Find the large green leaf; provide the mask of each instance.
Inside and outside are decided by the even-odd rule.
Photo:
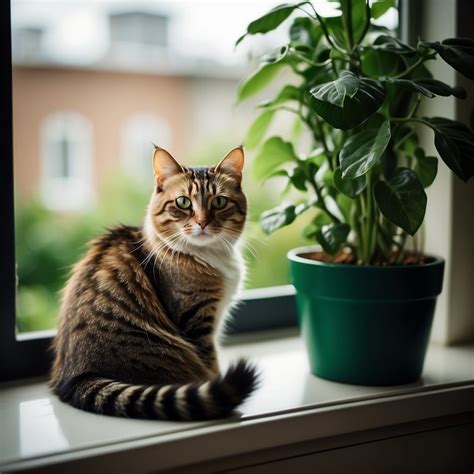
[[[421,79],[415,80],[401,79],[389,77],[384,77],[383,81],[390,84],[408,89],[414,92],[420,93],[432,99],[435,95],[448,96],[452,95],[456,97],[464,99],[466,96],[466,92],[464,88],[460,87],[452,87],[440,81],[433,79]]]
[[[352,97],[346,96],[342,107],[338,106],[326,101],[319,100],[309,93],[307,95],[309,104],[313,111],[335,128],[346,130],[352,129],[363,123],[382,106],[385,96],[385,89],[381,83],[372,79],[362,77],[359,81],[359,87],[356,93]]]
[[[241,101],[246,99],[256,94],[266,87],[275,77],[277,75],[284,63],[280,61],[275,63],[265,63],[245,81],[239,86],[238,93],[238,100]]]
[[[378,0],[373,3],[371,7],[371,12],[373,19],[377,19],[383,15],[392,7],[396,7],[396,1],[394,0]]]
[[[254,174],[257,179],[263,179],[267,177],[284,163],[298,160],[291,143],[283,141],[280,137],[270,137],[264,144],[260,152],[255,159],[253,168]]]
[[[343,107],[346,97],[353,98],[359,87],[359,78],[353,73],[344,69],[339,77],[339,78],[333,81],[313,87],[309,92],[315,99],[333,104],[339,107]]]
[[[368,4],[368,1],[364,0],[351,0],[351,12],[352,20],[353,40],[354,44],[358,44],[362,39],[366,31],[366,22],[370,21],[371,11]]]
[[[466,38],[451,38],[441,41],[443,42],[426,42],[420,43],[420,46],[433,49],[438,52],[441,57],[451,66],[469,79],[474,79],[474,40]]]
[[[324,23],[328,31],[330,36],[335,44],[344,50],[346,47],[346,41],[345,29],[343,25],[342,13],[341,15],[331,17],[327,18],[321,19]]]
[[[411,235],[414,235],[422,223],[424,218],[426,207],[427,198],[423,186],[415,172],[407,168],[398,168],[390,180],[377,182],[374,187],[374,194],[378,207],[385,218],[394,224],[400,227]]]
[[[474,133],[466,126],[460,122],[451,120],[444,118],[434,117],[424,119],[430,123],[434,130],[435,136],[435,146],[440,156],[447,166],[461,179],[466,182],[474,175]]]
[[[277,6],[264,15],[250,23],[247,28],[247,32],[237,40],[236,45],[237,45],[244,39],[246,35],[251,35],[259,33],[266,33],[275,29],[288,18],[295,9],[308,2],[303,2],[296,4],[285,4]]]
[[[311,48],[315,48],[318,44],[323,34],[321,26],[317,23],[313,21],[308,17],[298,17],[294,19],[289,32],[291,40],[293,44],[302,44],[310,46]]]
[[[374,49],[406,56],[411,57],[415,56],[417,53],[416,49],[407,44],[392,36],[385,35],[381,35],[376,38],[372,46]]]
[[[367,180],[364,175],[354,179],[346,178],[342,178],[342,170],[338,167],[334,172],[333,178],[334,184],[339,191],[350,198],[354,198],[358,195],[365,189],[367,184]]]
[[[366,31],[366,23],[370,18],[370,9],[366,0],[351,0],[351,18],[353,43],[356,44],[360,42]],[[344,49],[348,48],[346,33],[346,29],[344,25],[343,13],[341,10],[341,14],[319,20],[324,22],[331,37],[338,46]]]
[[[337,223],[324,226],[315,233],[316,239],[326,253],[333,255],[337,253],[341,248],[344,243],[345,243],[350,231],[350,225],[343,223]]]
[[[401,58],[395,53],[382,50],[377,50],[369,47],[364,49],[361,62],[361,67],[364,75],[374,78],[378,78],[384,76],[390,76],[399,74],[404,69],[404,64]]]
[[[263,102],[258,107],[265,107],[265,108],[277,106],[289,101],[297,101],[301,100],[302,94],[301,89],[292,85],[286,85],[279,91],[277,95],[274,99]]]
[[[333,80],[335,76],[332,65],[328,63],[323,66],[311,66],[301,71],[301,74],[305,80],[305,82],[308,87],[308,89],[313,86],[317,84],[321,84]]]
[[[416,160],[415,163],[414,170],[418,176],[424,188],[429,187],[433,182],[437,174],[438,164],[438,158],[431,156],[426,156],[424,150],[420,148],[416,148],[415,155]]]
[[[452,87],[446,84],[441,81],[434,79],[427,78],[425,79],[420,79],[416,80],[417,84],[427,89],[433,93],[438,96],[444,96],[446,97],[451,95],[464,100],[467,96],[466,90],[462,86],[458,86]]]
[[[292,185],[297,189],[301,191],[305,191],[307,190],[306,183],[307,177],[306,173],[304,169],[298,166],[297,165],[289,174],[289,179]]]
[[[374,128],[363,130],[349,138],[344,145],[339,156],[342,173],[342,177],[346,178],[356,178],[363,175],[379,161],[390,140],[391,134],[390,123],[385,120],[378,129]]]
[[[296,216],[295,208],[297,207],[290,202],[283,202],[278,206],[272,209],[263,212],[260,219],[260,223],[263,230],[266,234],[270,234],[280,228],[290,224],[295,220]]]
[[[261,226],[265,233],[270,234],[282,227],[291,224],[295,219],[298,216],[310,208],[314,203],[313,201],[309,201],[296,205],[296,206],[290,202],[286,201],[276,207],[262,213],[260,221]]]
[[[248,133],[247,132],[246,147],[249,149],[256,147],[260,142],[268,128],[272,120],[276,110],[266,110],[257,117],[250,127]]]

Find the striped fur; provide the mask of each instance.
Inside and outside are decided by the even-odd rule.
[[[99,374],[85,373],[62,381],[55,389],[61,401],[68,403],[77,408],[87,411],[100,414],[139,418],[169,420],[201,420],[219,418],[229,416],[233,411],[256,387],[256,383],[254,367],[241,360],[228,369],[224,376],[218,375],[207,381],[193,382],[186,384],[172,384],[150,385],[121,383],[109,378],[105,378]]]
[[[256,387],[256,374],[253,366],[241,360],[220,375],[214,339],[219,323],[225,318],[241,280],[242,266],[236,244],[244,225],[246,213],[246,200],[240,186],[241,166],[241,149],[234,150],[217,166],[210,168],[185,168],[175,162],[168,153],[158,149],[154,158],[156,188],[151,199],[143,227],[120,226],[111,230],[91,243],[89,251],[76,266],[65,288],[59,318],[59,330],[54,342],[55,359],[50,378],[51,387],[61,400],[77,408],[101,414],[142,418],[181,420],[207,419],[228,416]],[[180,196],[187,196],[192,202],[192,209],[180,209],[175,199]],[[221,209],[212,208],[212,200],[217,196],[227,196],[227,205]]]

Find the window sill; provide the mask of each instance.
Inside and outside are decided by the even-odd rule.
[[[208,422],[180,423],[122,419],[85,413],[60,403],[49,391],[44,380],[19,382],[0,385],[0,418],[2,422],[0,433],[0,468],[1,472],[40,468],[44,472],[71,472],[87,469],[94,471],[103,463],[119,463],[120,470],[135,472],[174,468],[284,446],[410,423],[437,419],[441,417],[458,417],[474,411],[474,345],[447,348],[433,345],[429,350],[422,379],[418,383],[396,387],[368,387],[340,384],[320,379],[310,374],[302,341],[292,329],[252,341],[250,336],[235,336],[232,342],[223,348],[222,359],[223,365],[243,355],[257,362],[262,372],[262,386],[249,401],[241,407],[242,416],[231,419]]]

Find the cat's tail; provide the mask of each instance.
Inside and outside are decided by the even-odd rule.
[[[252,392],[258,385],[258,376],[255,366],[244,360],[240,360],[234,365],[230,366],[224,375],[219,375],[210,380],[199,383],[160,385],[135,385],[123,383],[102,377],[97,374],[86,373],[64,380],[54,387],[54,391],[62,401],[80,409],[101,414],[139,418],[170,420],[201,420],[219,418],[229,416]]]

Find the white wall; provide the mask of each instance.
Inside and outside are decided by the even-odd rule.
[[[432,336],[433,341],[445,344],[451,344],[474,339],[474,211],[472,207],[474,203],[474,179],[466,185],[453,174],[440,159],[437,179],[428,191],[428,205],[425,223],[426,251],[446,258],[444,289],[438,301]],[[424,0],[422,11],[417,12],[421,21],[421,37],[425,40],[440,40],[457,35],[457,13],[455,1],[434,0]],[[442,116],[453,119],[466,119],[462,110],[472,106],[473,85],[466,81],[462,85],[469,85],[471,98],[466,104],[453,98],[440,98],[424,101],[425,105],[421,112],[431,116]],[[443,61],[439,60],[428,63],[430,68],[436,78],[452,85],[460,82],[458,74]],[[421,128],[422,142],[431,154],[437,155],[433,142],[433,132]]]

